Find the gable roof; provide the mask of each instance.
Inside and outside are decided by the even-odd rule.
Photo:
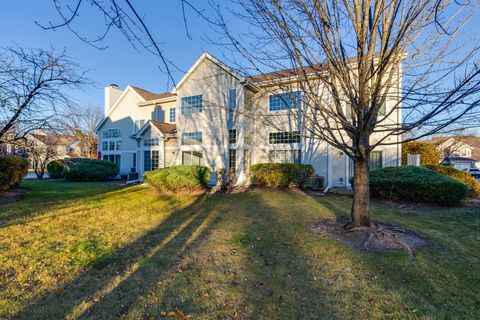
[[[34,133],[30,135],[44,144],[59,145],[64,145],[66,146],[77,140],[74,136],[63,135],[59,135],[54,133],[36,134]]]
[[[453,147],[455,144],[455,142],[459,144],[464,144],[472,148],[472,158],[476,160],[480,160],[480,138],[479,136],[471,135],[459,135],[461,136],[449,137],[433,137],[430,141],[434,144],[440,147],[443,144],[450,140],[453,140],[451,144]]]
[[[170,92],[166,92],[158,94],[139,88],[135,86],[130,86],[133,90],[141,96],[145,101],[149,101],[161,99],[171,97],[175,96]]]
[[[176,129],[176,124],[161,122],[154,120],[148,120],[138,131],[134,136],[138,139],[139,139],[148,128],[153,127],[163,135],[173,135],[177,132]]]
[[[216,58],[210,54],[206,52],[203,52],[200,56],[184,75],[181,79],[176,85],[176,86],[172,91],[172,93],[175,93],[181,86],[185,81],[197,68],[204,60],[208,60],[212,62],[239,80],[243,78],[242,76],[241,76],[231,68],[227,65]]]

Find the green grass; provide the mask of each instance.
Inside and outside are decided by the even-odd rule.
[[[415,261],[409,265],[409,254],[402,252],[360,253],[343,244],[317,236],[309,229],[312,223],[322,217],[347,214],[351,199],[344,197],[314,197],[278,192],[263,192],[208,196],[157,196],[149,188],[139,187],[122,188],[92,183],[67,183],[59,181],[30,181],[23,184],[31,190],[23,201],[0,207],[0,318],[47,319],[79,318],[114,319],[156,319],[176,309],[197,319],[470,319],[480,318],[480,209],[401,210],[383,206],[373,206],[374,219],[396,224],[413,230],[447,250],[419,250]]]

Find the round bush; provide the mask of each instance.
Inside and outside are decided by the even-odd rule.
[[[0,156],[0,191],[4,191],[13,188],[18,187],[22,181],[24,176],[28,173],[28,168],[29,164],[27,159],[10,156]]]
[[[468,193],[468,189],[466,185],[454,179],[426,168],[411,166],[403,166],[401,167],[392,167],[373,170],[370,173],[370,191],[372,196],[388,199],[404,200],[406,201],[431,203],[448,206],[452,206],[458,204],[460,200],[466,197]]]
[[[82,160],[71,163],[66,169],[64,173],[65,175],[65,179],[69,181],[106,181],[110,180],[114,178],[118,175],[118,166],[110,161],[89,159],[87,160]]]
[[[469,190],[470,196],[476,196],[480,195],[480,185],[477,181],[472,175],[467,172],[462,171],[449,166],[439,165],[425,165],[424,167],[434,171],[448,176],[454,179],[459,181],[467,186]]]
[[[64,178],[64,162],[61,160],[53,160],[47,164],[47,170],[51,179],[59,179]]]
[[[207,167],[195,165],[183,165],[179,166],[175,166],[157,169],[153,171],[144,174],[144,181],[162,191],[179,192],[189,192],[203,190],[206,186],[210,179],[210,171]]]
[[[305,186],[314,173],[314,170],[312,166],[307,164],[274,163],[265,163],[263,164],[256,164],[251,167],[251,177],[253,183],[262,186],[277,188],[288,188],[292,182],[301,187]]]

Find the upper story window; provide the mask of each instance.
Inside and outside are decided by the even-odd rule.
[[[229,132],[229,143],[231,144],[235,144],[237,141],[237,133],[236,129],[230,129]]]
[[[162,122],[164,121],[164,115],[163,111],[161,107],[161,105],[156,105],[152,116],[152,120],[154,120]]]
[[[292,109],[300,106],[301,100],[301,91],[295,91],[293,92],[288,92],[269,96],[269,111],[275,111]]]
[[[190,115],[194,113],[198,113],[202,112],[202,95],[195,95],[197,96],[193,96],[183,97],[181,99],[181,113],[184,115]]]
[[[134,122],[133,133],[137,133],[143,126],[145,124],[145,120],[135,120]]]
[[[300,143],[300,136],[298,131],[293,131],[295,132],[275,132],[269,133],[269,143],[272,144],[296,143]]]
[[[182,134],[181,144],[184,145],[194,145],[201,144],[202,142],[202,132],[186,132]]]
[[[232,89],[228,90],[228,109],[231,110],[236,108],[237,101],[237,93],[236,89]]]
[[[119,129],[105,129],[107,130],[103,130],[102,136],[104,139],[109,138],[116,138],[121,137],[121,130]]]
[[[170,108],[169,111],[169,122],[176,122],[176,108]]]
[[[152,138],[146,138],[144,141],[144,146],[158,146],[159,144],[159,138],[154,137]]]

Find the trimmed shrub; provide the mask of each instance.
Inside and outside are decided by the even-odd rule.
[[[480,195],[480,185],[474,177],[470,173],[459,170],[449,166],[439,165],[425,165],[425,167],[436,172],[446,175],[453,178],[453,179],[457,180],[466,185],[469,190],[470,196],[476,196]]]
[[[262,164],[256,164],[251,167],[251,177],[253,183],[262,186],[277,188],[288,188],[291,183],[296,183],[299,187],[304,187],[312,176],[313,176],[314,170],[312,166],[307,164],[276,163],[275,163],[266,163]]]
[[[422,202],[431,203],[448,206],[452,206],[458,204],[460,200],[466,197],[468,193],[468,189],[466,185],[454,179],[426,168],[411,166],[404,166],[400,167],[392,167],[373,170],[370,173],[370,191],[372,196],[388,199],[402,200],[416,202]]]
[[[407,166],[407,154],[420,154],[420,161],[421,165],[431,164],[436,165],[440,162],[441,158],[440,152],[435,145],[431,143],[423,141],[413,141],[411,142],[407,142],[402,144],[402,164]]]
[[[182,165],[178,166],[157,169],[153,171],[144,174],[144,181],[161,191],[178,192],[187,192],[203,190],[207,185],[210,179],[210,171],[207,167],[195,165]]]
[[[28,173],[28,168],[29,164],[27,159],[10,156],[0,156],[0,191],[4,191],[13,188],[18,187],[22,181],[24,176]]]
[[[60,179],[64,178],[64,162],[61,160],[53,160],[47,164],[47,170],[51,179]]]
[[[66,169],[64,173],[65,175],[65,179],[69,181],[106,181],[110,180],[114,178],[118,175],[118,166],[110,161],[101,160],[85,159],[87,160],[82,160],[71,163]]]

